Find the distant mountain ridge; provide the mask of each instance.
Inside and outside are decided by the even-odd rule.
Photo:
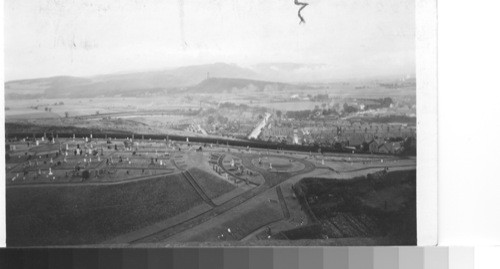
[[[238,91],[244,90],[249,91],[256,91],[260,92],[268,89],[279,90],[292,89],[296,89],[300,87],[290,84],[284,83],[267,81],[233,78],[209,78],[196,85],[188,88],[188,92],[205,93],[218,93]]]
[[[245,67],[234,64],[218,63],[199,65],[193,65],[167,69],[131,72],[125,72],[84,77],[63,76],[8,81],[4,83],[5,89],[5,99],[61,98],[83,98],[123,96],[139,96],[155,94],[180,93],[187,90],[191,92],[204,92],[231,91],[235,89],[261,90],[267,87],[274,87],[278,89],[303,89],[315,83],[332,83],[332,78],[338,75],[334,67],[323,64],[310,64],[277,62],[275,63],[263,63]],[[403,78],[400,76],[395,76],[391,79]],[[220,80],[210,80],[216,77]]]
[[[38,98],[42,97],[53,98],[69,98],[126,95],[131,96],[149,91],[167,90],[174,91],[181,91],[192,86],[196,85],[210,77],[223,77],[229,79],[253,79],[258,81],[262,76],[250,69],[241,67],[233,64],[215,63],[216,64],[188,66],[164,70],[141,72],[135,72],[120,74],[111,74],[88,77],[77,77],[65,76],[20,80],[10,81],[5,83],[5,92],[6,98]]]

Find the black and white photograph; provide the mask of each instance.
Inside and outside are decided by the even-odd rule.
[[[421,80],[427,82],[417,71],[418,55],[417,45],[416,0],[121,0],[5,0],[4,5],[4,41],[5,205],[6,246],[11,247],[50,247],[290,246],[416,246],[420,217],[417,208],[423,180],[432,180],[418,171],[417,164],[433,158],[417,156],[421,109],[417,114],[417,97]],[[434,103],[429,97],[421,105]]]

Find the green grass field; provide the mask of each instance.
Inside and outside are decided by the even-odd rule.
[[[188,169],[189,171],[210,199],[213,199],[236,188],[235,186],[229,183],[223,179],[197,168]]]
[[[192,237],[189,241],[197,242],[216,241],[234,241],[240,240],[249,234],[271,223],[279,220],[283,218],[283,214],[279,205],[274,205],[264,202],[247,212],[241,215],[236,218],[223,223],[220,227],[214,228]],[[228,227],[231,231],[230,233]]]
[[[98,243],[113,237],[138,229],[181,213],[198,204],[202,201],[185,179],[179,175],[168,176],[150,180],[105,186],[95,186],[10,188],[6,189],[7,227],[7,246],[69,245]]]

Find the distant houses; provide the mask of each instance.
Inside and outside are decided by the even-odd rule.
[[[328,121],[320,122],[295,120],[288,122],[275,122],[271,121],[262,131],[259,137],[260,140],[271,142],[292,144],[325,146],[371,153],[400,154],[404,149],[403,142],[410,138],[415,140],[416,134],[416,128],[405,124],[384,124],[374,123],[370,124],[357,122],[351,123],[347,121]]]

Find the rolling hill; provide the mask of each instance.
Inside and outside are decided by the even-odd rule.
[[[188,92],[199,93],[222,93],[227,92],[229,93],[237,91],[255,91],[259,92],[269,90],[290,90],[299,89],[299,86],[283,83],[258,80],[243,79],[235,78],[210,78],[204,80],[198,84],[187,89]]]
[[[10,81],[5,83],[5,95],[7,99],[36,98],[87,98],[103,96],[137,96],[148,92],[163,91],[181,91],[192,85],[196,85],[206,79],[207,75],[217,77],[249,79],[258,79],[259,75],[251,70],[231,64],[219,63],[214,64],[190,66],[181,67],[172,69],[116,74],[102,75],[90,77],[75,77],[65,76],[45,78]]]
[[[264,63],[246,67],[239,66],[235,64],[219,63],[200,65],[193,65],[167,69],[109,74],[86,77],[62,76],[43,78],[9,81],[5,83],[5,99],[63,98],[84,98],[126,96],[134,97],[151,94],[177,93],[187,91],[204,93],[229,92],[236,90],[249,90],[262,91],[270,88],[279,90],[312,88],[315,82],[320,85],[328,85],[333,77],[337,75],[330,66],[318,64],[282,63]],[[383,90],[400,93],[402,88],[391,86],[377,87],[377,95]],[[398,77],[390,79],[384,78],[383,81],[394,81]],[[367,90],[373,92],[372,87]]]

